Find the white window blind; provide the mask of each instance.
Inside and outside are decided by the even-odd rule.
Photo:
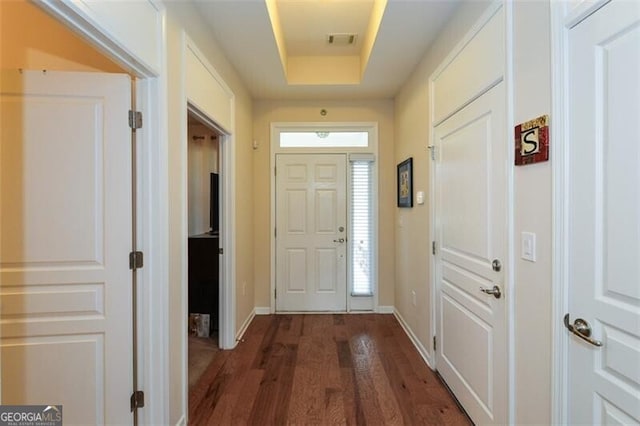
[[[372,177],[373,155],[350,155],[351,179],[351,236],[350,247],[352,292],[352,296],[371,296],[373,292],[373,210],[373,190]]]

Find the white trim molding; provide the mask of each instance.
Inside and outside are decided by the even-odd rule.
[[[254,312],[255,310],[255,315],[270,315],[271,313],[271,308],[269,307],[255,307]]]
[[[568,30],[573,26],[573,19],[567,20],[567,4],[563,2],[551,2],[552,96],[552,120],[550,124],[550,132],[558,142],[551,145],[552,169],[552,321],[552,381],[551,404],[551,419],[553,424],[567,424],[567,373],[568,341],[566,333],[561,325],[564,313],[568,311],[568,282],[567,271],[568,257],[566,236],[567,224],[568,200],[566,199],[568,178],[566,121],[568,109],[566,103],[568,98],[566,80],[567,73],[566,64]]]
[[[384,305],[382,306],[378,306],[376,312],[380,314],[394,314],[398,311],[396,311],[394,306],[388,306]]]
[[[249,314],[241,326],[236,334],[236,342],[238,342],[242,341],[244,335],[254,318],[256,314],[256,309],[254,308]]]

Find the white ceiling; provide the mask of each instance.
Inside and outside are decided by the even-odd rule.
[[[449,18],[461,0],[389,0],[386,7],[369,61],[360,84],[326,85],[289,85],[282,67],[265,0],[192,0],[211,29],[216,40],[240,75],[253,97],[257,99],[378,99],[393,98],[422,58],[430,45]],[[353,49],[360,49],[360,42],[367,27],[373,0],[279,0],[278,7],[288,53],[302,56],[335,55],[353,55]],[[334,32],[343,33],[359,33],[355,47],[327,47],[325,41],[326,34]],[[344,16],[335,7],[345,8]]]

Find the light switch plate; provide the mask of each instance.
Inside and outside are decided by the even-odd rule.
[[[418,191],[416,195],[416,198],[417,204],[421,205],[424,204],[425,199],[425,195],[423,191]]]
[[[532,262],[536,262],[536,234],[529,232],[521,232],[521,258]]]

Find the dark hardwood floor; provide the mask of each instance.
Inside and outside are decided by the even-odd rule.
[[[331,424],[364,425],[450,425],[468,425],[469,421],[436,376],[426,365],[394,317],[374,314],[352,315],[276,315],[255,317],[240,344],[232,351],[219,351],[189,395],[189,425],[327,425]]]

